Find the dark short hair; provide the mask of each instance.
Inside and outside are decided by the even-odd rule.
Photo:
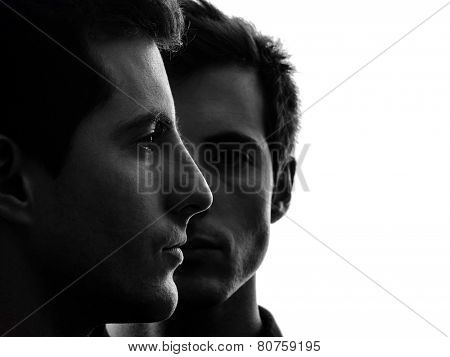
[[[83,118],[110,97],[113,88],[104,77],[109,78],[98,58],[94,58],[90,45],[107,40],[140,37],[146,37],[155,42],[160,48],[169,49],[180,44],[183,19],[177,0],[3,0],[0,4],[0,134],[10,137],[27,154],[39,159],[52,173],[57,174],[64,163],[74,131]]]
[[[180,4],[185,15],[186,31],[183,36],[183,45],[175,54],[163,53],[166,69],[170,79],[180,80],[206,68],[227,65],[236,65],[257,70],[263,86],[265,109],[265,124],[266,138],[272,153],[274,164],[282,165],[293,151],[300,120],[298,91],[293,79],[294,68],[289,61],[289,57],[282,47],[280,42],[258,32],[252,24],[240,18],[227,16],[207,1],[182,0]]]

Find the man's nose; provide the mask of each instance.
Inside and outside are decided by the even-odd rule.
[[[212,205],[213,197],[210,189],[202,173],[185,147],[184,146],[179,148],[180,152],[178,157],[180,158],[173,172],[176,177],[173,177],[174,187],[171,197],[173,213],[178,216],[183,222],[187,223],[192,216],[206,210]]]

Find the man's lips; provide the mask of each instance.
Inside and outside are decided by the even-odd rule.
[[[185,245],[186,241],[183,241],[177,244],[171,245],[163,248],[162,250],[171,250],[179,248],[181,248]]]
[[[176,262],[176,266],[182,263],[184,259],[183,253],[181,248],[186,242],[186,237],[178,239],[174,239],[170,242],[166,246],[162,248],[162,252],[163,256],[167,257],[171,257]]]
[[[219,250],[223,248],[217,242],[213,241],[210,239],[202,237],[189,237],[188,241],[187,242],[182,248],[183,251],[192,250],[199,250],[204,249],[215,250]]]
[[[180,239],[173,239],[166,245],[161,249],[163,250],[171,250],[175,249],[180,248],[185,245],[187,240],[186,236],[182,237],[178,238]]]

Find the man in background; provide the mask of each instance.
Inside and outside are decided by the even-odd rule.
[[[31,0],[13,0],[0,2],[1,85],[0,152],[0,335],[5,336],[86,336],[96,326],[111,322],[159,321],[171,315],[177,302],[177,292],[172,273],[182,262],[181,246],[186,240],[186,224],[191,217],[211,205],[211,194],[201,174],[183,145],[175,126],[174,104],[159,49],[179,44],[182,19],[178,4],[168,0],[61,0],[57,1]],[[169,178],[176,187],[183,178],[183,190],[160,191]],[[159,150],[167,143],[177,160]],[[141,184],[142,177],[153,177],[144,188]]]
[[[299,120],[297,91],[292,78],[293,69],[279,43],[259,33],[248,23],[241,19],[228,17],[206,1],[182,1],[188,30],[183,47],[175,54],[166,54],[165,62],[179,118],[179,125],[182,136],[195,153],[195,158],[213,192],[214,202],[208,210],[192,218],[188,224],[188,243],[182,248],[185,257],[184,264],[176,271],[175,279],[179,292],[179,303],[173,317],[160,323],[108,327],[113,335],[144,336],[281,336],[281,332],[270,312],[257,304],[256,289],[256,272],[264,258],[269,243],[269,226],[281,218],[288,209],[295,170],[295,161],[292,156]]]

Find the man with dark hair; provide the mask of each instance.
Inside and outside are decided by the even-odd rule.
[[[166,54],[165,63],[180,121],[179,126],[183,138],[195,147],[196,159],[213,192],[214,202],[210,209],[196,216],[188,223],[188,242],[183,248],[185,262],[176,272],[175,279],[179,293],[179,305],[170,320],[155,324],[114,327],[110,327],[111,333],[119,335],[169,336],[282,336],[270,312],[257,305],[255,275],[267,250],[270,224],[281,218],[288,209],[295,170],[295,160],[291,157],[299,124],[298,97],[292,76],[293,69],[279,43],[259,33],[243,19],[228,17],[206,1],[183,1],[183,5],[188,30],[181,49],[175,54]]]
[[[169,317],[178,301],[172,274],[182,261],[181,245],[186,241],[186,226],[189,218],[211,206],[211,194],[203,177],[184,146],[176,129],[173,101],[159,49],[179,45],[182,19],[178,4],[171,0],[1,0],[0,5],[0,69],[1,73],[0,154],[0,332],[2,336],[23,335],[87,335],[96,326],[111,322],[157,321]],[[169,178],[177,188],[183,178],[183,189],[160,191]],[[162,145],[170,146],[172,155],[163,155]]]

